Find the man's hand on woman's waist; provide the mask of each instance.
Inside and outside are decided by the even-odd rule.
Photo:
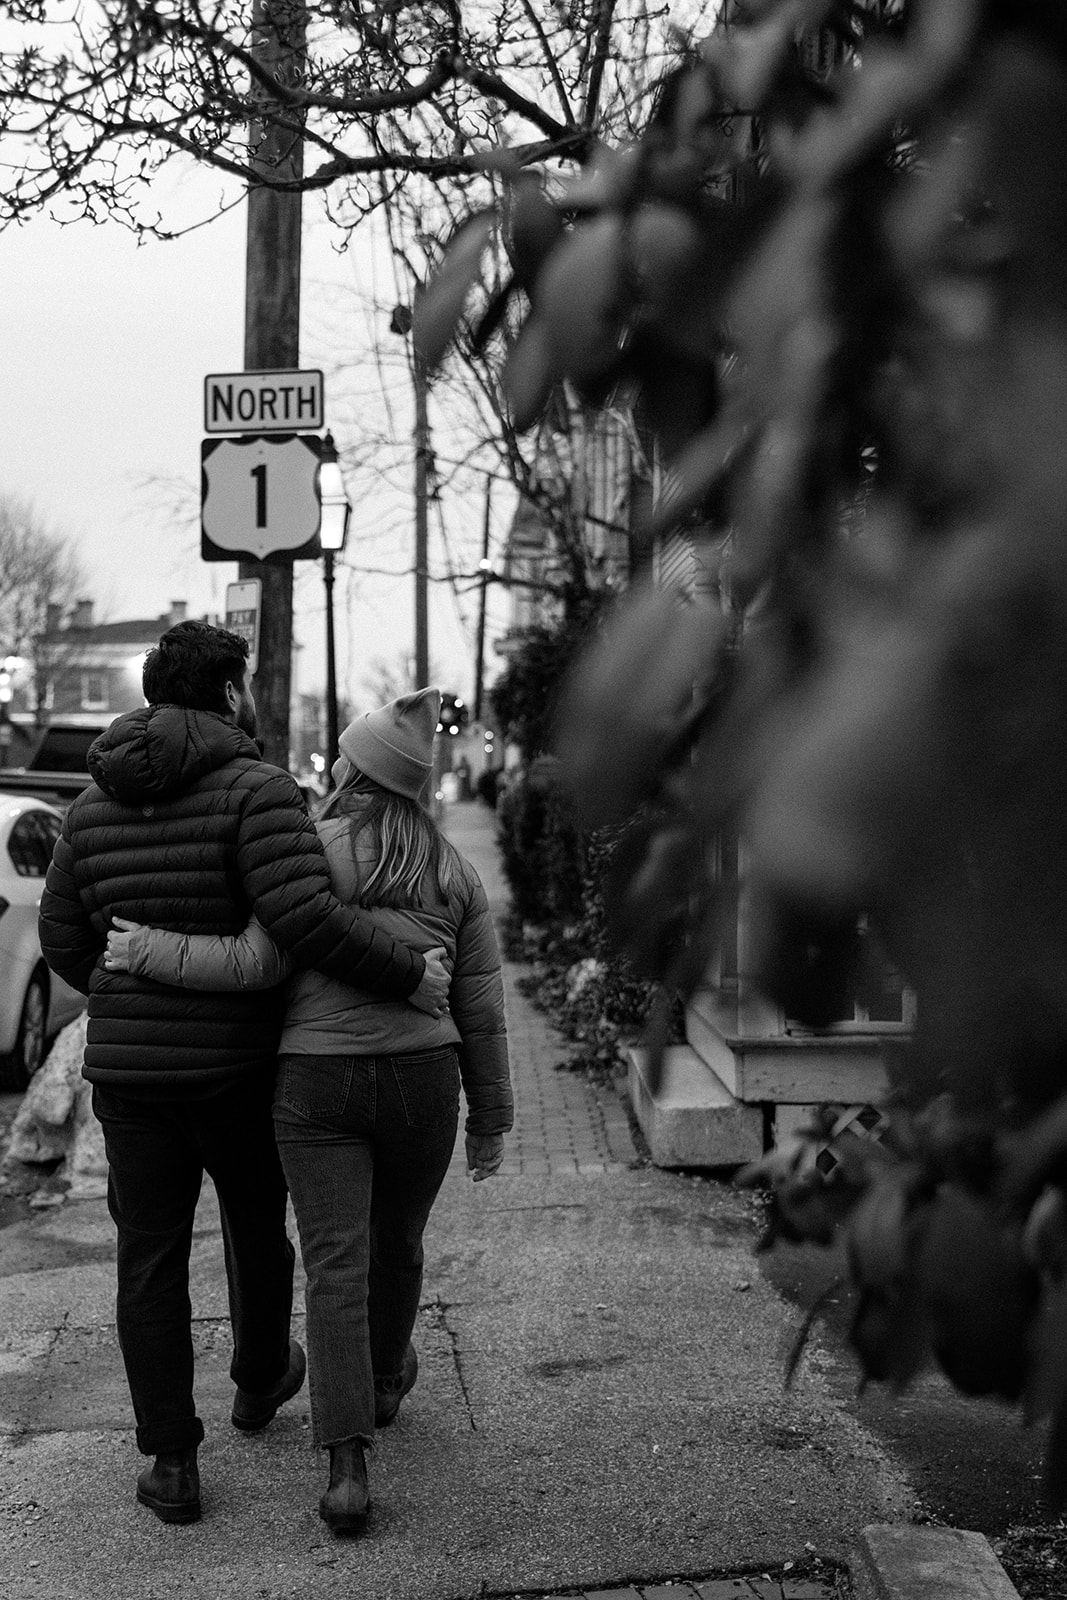
[[[447,965],[445,948],[441,946],[423,952],[425,963],[425,970],[419,986],[409,998],[408,1003],[433,1017],[441,1017],[448,1010],[448,998],[451,981],[451,968]]]

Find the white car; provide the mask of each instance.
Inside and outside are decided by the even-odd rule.
[[[41,1065],[52,1037],[83,1010],[86,999],[50,972],[42,956],[38,936],[38,910],[48,865],[62,824],[61,812],[44,800],[0,790],[0,1088],[21,1090]]]

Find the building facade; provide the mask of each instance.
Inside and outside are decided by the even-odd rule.
[[[144,658],[165,630],[186,618],[185,601],[172,601],[168,610],[157,617],[97,623],[92,599],[80,599],[66,615],[58,607],[50,608],[45,631],[34,641],[32,656],[18,661],[12,674],[9,716],[16,728],[39,728],[56,721],[81,727],[107,725],[115,716],[144,704],[141,681]]]

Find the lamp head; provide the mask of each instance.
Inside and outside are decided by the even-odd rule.
[[[319,445],[319,484],[321,511],[319,540],[322,551],[337,552],[343,549],[348,530],[351,512],[340,467],[338,454],[332,433],[328,431]]]

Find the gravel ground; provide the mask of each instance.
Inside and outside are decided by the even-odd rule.
[[[1012,1526],[1003,1538],[991,1540],[994,1551],[1023,1600],[1063,1600],[1067,1593],[1067,1523],[1061,1520],[1053,1524],[1032,1526]]]

